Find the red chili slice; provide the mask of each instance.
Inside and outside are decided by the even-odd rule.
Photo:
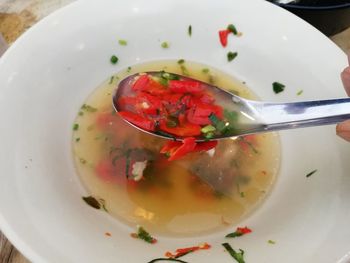
[[[142,91],[147,89],[147,83],[148,85],[150,78],[149,80],[149,76],[145,74],[146,75],[140,75],[138,79],[135,82],[132,87],[132,90],[137,91]]]
[[[192,252],[203,249],[210,249],[211,247],[212,246],[207,243],[204,243],[204,244],[197,246],[190,247],[186,248],[182,248],[176,249],[175,254],[174,254],[170,252],[169,251],[165,253],[165,256],[169,258],[177,258],[182,256],[190,252]]]
[[[228,38],[229,33],[230,35],[230,30],[226,29],[227,30],[220,30],[219,32],[219,36],[220,42],[223,47],[226,47],[227,46]]]
[[[196,148],[195,146],[194,152],[207,151],[212,149],[216,147],[218,143],[217,141],[209,141],[207,142],[203,142],[197,143]]]
[[[123,108],[130,105],[135,105],[137,102],[137,98],[135,97],[120,97],[118,100],[118,104]]]
[[[211,124],[209,117],[210,114],[206,116],[201,116],[195,115],[197,109],[193,108],[189,110],[187,114],[187,118],[188,122],[189,122],[193,124],[202,125],[207,125]]]
[[[170,80],[168,86],[170,91],[176,93],[199,93],[203,91],[203,85],[199,81],[185,80]]]
[[[208,93],[203,93],[203,94],[199,99],[202,103],[209,104],[213,104],[215,102],[215,98],[211,95]]]
[[[137,99],[135,107],[138,112],[148,114],[154,115],[158,114],[161,110],[162,106],[162,102],[161,101],[158,97],[154,96],[151,95],[145,92],[142,92],[137,95]]]
[[[211,124],[209,117],[211,114],[215,114],[218,118],[222,118],[223,116],[223,112],[222,107],[215,105],[205,104],[203,103],[199,103],[195,105],[188,111],[187,118],[190,123],[201,125],[206,125]]]
[[[167,87],[156,81],[152,79],[150,79],[147,86],[147,90],[146,91],[151,94],[156,96],[163,95],[169,93],[169,91]]]
[[[125,119],[135,125],[146,130],[151,131],[155,131],[155,125],[154,121],[151,120],[134,113],[127,111],[120,111],[119,114]]]
[[[242,235],[247,234],[252,232],[252,230],[247,227],[237,227],[236,233],[237,232],[238,232],[242,234]]]
[[[195,143],[195,138],[188,137],[182,142],[174,141],[170,141],[163,146],[160,152],[160,153],[164,154],[168,154],[170,156],[168,160],[170,161],[178,159],[182,157],[191,152],[194,152],[207,151],[216,147],[218,142],[216,141],[203,142],[199,143]],[[180,150],[180,148],[184,145],[185,149]],[[193,149],[192,148],[193,143],[195,145]]]
[[[174,147],[169,149],[167,152],[170,155],[168,159],[169,161],[173,161],[179,159],[189,153],[193,151],[196,145],[195,138],[191,137],[187,137],[189,138],[185,138],[181,144],[180,142],[180,146],[174,145]]]
[[[164,154],[171,151],[173,149],[180,147],[182,144],[182,142],[178,141],[168,141],[162,148],[160,151],[160,153]]]

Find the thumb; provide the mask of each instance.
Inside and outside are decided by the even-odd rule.
[[[350,120],[348,120],[341,123],[336,126],[336,131],[337,135],[346,140],[350,142]]]

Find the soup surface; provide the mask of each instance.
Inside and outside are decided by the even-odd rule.
[[[141,132],[128,124],[115,113],[112,106],[112,95],[120,80],[127,76],[138,72],[163,70],[174,73],[182,74],[226,88],[246,98],[255,99],[254,94],[242,83],[219,71],[193,62],[160,61],[134,66],[122,71],[105,81],[88,97],[79,110],[73,128],[72,146],[78,175],[91,196],[102,202],[105,209],[110,215],[132,226],[141,225],[154,234],[177,236],[191,236],[210,233],[238,223],[243,218],[252,212],[270,191],[279,169],[280,159],[280,147],[278,134],[270,133],[223,140],[213,150],[192,153],[179,160],[170,161],[159,151],[167,141]]]

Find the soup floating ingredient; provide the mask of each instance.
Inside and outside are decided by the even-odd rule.
[[[163,72],[153,72],[136,74],[129,77],[119,86],[114,102],[119,113],[124,119],[138,127],[147,131],[154,132],[171,137],[185,138],[190,137],[195,137],[201,139],[209,139],[217,137],[235,134],[235,129],[239,114],[235,111],[230,111],[217,104],[214,90],[206,83],[174,74]]]
[[[91,94],[80,109],[74,122],[80,128],[73,131],[72,143],[78,175],[91,196],[99,200],[104,200],[105,207],[109,214],[131,226],[140,225],[155,235],[192,236],[214,232],[234,224],[252,212],[266,196],[271,188],[279,168],[280,149],[278,136],[274,133],[269,133],[243,137],[239,139],[229,139],[218,142],[209,142],[197,151],[191,153],[180,159],[168,162],[166,152],[175,153],[179,149],[178,145],[169,145],[170,141],[155,137],[141,132],[127,124],[112,108],[112,93],[119,81],[127,75],[148,71],[166,71],[180,74],[185,70],[190,76],[200,80],[213,82],[218,86],[224,86],[246,98],[254,98],[254,96],[244,85],[221,72],[195,63],[166,61],[134,66],[129,70],[125,70],[107,80]]]

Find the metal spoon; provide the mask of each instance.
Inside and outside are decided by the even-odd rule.
[[[239,117],[235,125],[235,129],[233,133],[222,135],[216,135],[209,140],[217,140],[232,137],[271,131],[326,125],[338,123],[345,120],[350,119],[350,98],[298,102],[282,103],[277,103],[249,100],[240,97],[234,94],[207,83],[201,82],[208,87],[208,91],[214,94],[216,100],[215,104],[219,105],[231,112],[237,112]],[[121,106],[118,103],[120,97],[131,94],[131,87],[139,73],[127,77],[120,82],[113,97],[113,106],[117,112],[121,110]],[[149,134],[168,139],[182,141],[184,138],[173,136],[168,136],[160,133],[147,131],[128,122],[135,127]],[[145,72],[154,76],[159,76],[160,72]],[[173,74],[183,79],[191,79],[184,76]],[[195,141],[205,141],[205,138],[199,137]]]

